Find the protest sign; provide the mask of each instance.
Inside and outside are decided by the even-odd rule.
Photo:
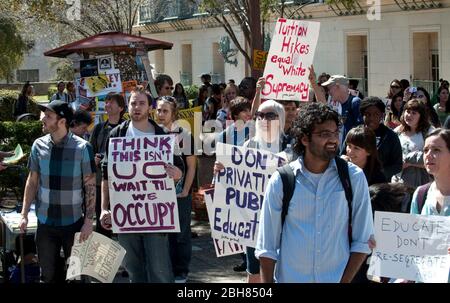
[[[216,154],[217,160],[223,164],[225,168],[216,175],[215,180],[215,189],[213,207],[213,217],[210,222],[211,226],[212,236],[220,240],[231,241],[235,242],[244,246],[255,247],[259,222],[259,216],[263,201],[265,189],[270,176],[275,172],[276,168],[284,163],[284,159],[279,156],[272,153],[250,148],[245,148],[227,144],[217,143]]]
[[[253,58],[252,65],[253,69],[258,70],[262,70],[263,72],[267,58],[268,52],[266,51],[255,49],[253,51]]]
[[[111,92],[116,93],[121,93],[122,91],[120,72],[118,69],[111,69],[102,74],[97,75],[99,76],[84,77],[80,79],[80,84],[86,91],[87,97],[94,97],[98,96],[105,95]]]
[[[150,135],[147,136],[111,138],[109,142],[108,165],[109,186],[113,231],[115,233],[156,232],[180,232],[177,202],[175,190],[174,180],[168,177],[164,167],[166,163],[173,163],[174,143],[175,135]]]
[[[377,211],[375,214],[375,231],[376,247],[372,254],[368,271],[368,275],[405,279],[414,281],[431,282],[448,282],[450,264],[447,249],[450,245],[449,241],[450,229],[450,217],[438,216],[423,216],[407,214]]]
[[[240,253],[244,252],[245,247],[234,242],[225,241],[213,237],[213,242],[217,257],[221,257]],[[204,196],[205,202],[207,209],[209,222],[213,222],[214,218],[213,198],[214,194],[214,189],[210,189],[205,191]]]
[[[320,23],[316,22],[285,19],[281,18],[277,21],[264,71],[264,75],[266,83],[262,92],[262,97],[266,99],[308,101],[309,92],[308,67],[312,64],[320,30]]]
[[[88,275],[104,283],[112,283],[113,280],[126,253],[125,249],[116,242],[94,231],[85,242],[79,243],[80,234],[78,231],[75,235],[70,258],[69,259],[69,267],[67,271],[66,279],[70,280],[75,279],[81,275]]]

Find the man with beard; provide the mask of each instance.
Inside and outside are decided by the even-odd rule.
[[[124,262],[132,283],[173,283],[174,279],[171,265],[169,247],[169,242],[167,233],[120,233],[118,236],[119,243],[125,248],[126,252]],[[130,120],[125,121],[113,129],[110,133],[109,138],[122,137],[131,137],[151,135],[164,135],[166,133],[156,122],[149,118],[149,112],[151,108],[146,94],[143,88],[139,86],[131,93],[128,105]],[[100,219],[101,224],[104,229],[108,230],[112,230],[111,219],[111,213],[109,209],[108,168],[108,153],[109,147],[107,144],[102,164],[102,170],[103,178],[101,186],[102,188],[102,209]],[[181,157],[174,156],[174,165],[170,164],[165,164],[165,170],[168,176],[176,181],[182,178],[183,163]]]
[[[348,173],[353,193],[351,218],[345,194],[345,189],[341,183],[335,158],[339,148],[339,118],[337,112],[320,103],[311,103],[301,110],[293,126],[296,137],[295,152],[301,156],[289,164],[294,173],[295,185],[288,212],[283,225],[282,220],[283,183],[279,171],[273,174],[266,188],[263,207],[261,214],[255,255],[260,259],[262,282],[273,282],[274,278],[278,282],[350,282],[370,251],[367,242],[373,232],[372,212],[367,182],[362,170],[355,165],[348,163]],[[278,262],[275,274],[274,269],[276,262]],[[349,222],[351,222],[351,233],[349,229]]]
[[[21,218],[19,225],[21,232],[25,232],[28,224],[28,214],[32,201],[36,201],[36,212],[38,220],[36,235],[37,252],[41,269],[41,278],[46,283],[62,282],[66,279],[63,273],[64,262],[59,261],[60,251],[62,246],[66,260],[70,255],[75,233],[80,232],[80,241],[87,240],[93,230],[93,218],[95,211],[96,190],[95,185],[95,165],[92,147],[88,142],[75,135],[68,130],[73,114],[67,103],[59,99],[39,108],[44,111],[43,124],[43,130],[46,135],[35,140],[32,147],[28,164],[29,173],[25,188]]]

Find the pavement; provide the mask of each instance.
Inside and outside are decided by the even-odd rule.
[[[190,268],[190,272],[188,278],[187,283],[246,283],[246,272],[233,272],[233,267],[242,263],[242,259],[239,254],[217,258],[210,232],[209,222],[192,220],[191,227],[194,235],[197,235],[192,238],[192,256]],[[120,270],[112,283],[128,283],[128,278],[122,276]]]

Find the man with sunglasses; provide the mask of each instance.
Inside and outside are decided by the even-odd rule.
[[[164,96],[172,96],[172,92],[174,88],[173,86],[173,82],[172,78],[168,75],[164,74],[161,74],[156,77],[155,82],[155,86],[159,97]]]
[[[322,91],[317,89],[316,78],[313,66],[309,68],[310,72],[309,79],[311,86],[314,90],[318,102],[327,103],[332,108],[337,111],[342,121],[342,126],[340,130],[340,138],[339,142],[342,144],[348,132],[351,129],[356,126],[362,124],[363,120],[360,114],[359,107],[361,100],[360,98],[351,94],[348,87],[348,80],[345,76],[339,75],[333,75],[325,82],[321,84],[321,86],[327,88],[329,94],[331,98],[327,101]]]
[[[348,177],[354,194],[349,208],[344,188],[340,179],[335,158],[338,152],[339,142],[339,118],[337,112],[320,103],[311,103],[301,110],[294,124],[296,139],[294,150],[299,155],[298,159],[288,165],[294,172],[295,186],[284,223],[282,217],[283,194],[284,190],[282,178],[278,171],[273,174],[267,185],[261,214],[255,255],[260,261],[262,282],[293,282],[302,283],[313,282],[324,283],[351,282],[370,250],[367,241],[373,233],[373,219],[367,182],[363,171],[352,163],[348,163]]]

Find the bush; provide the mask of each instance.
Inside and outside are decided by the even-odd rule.
[[[50,85],[52,86],[49,86],[47,93],[48,100],[51,100],[51,97],[55,94],[57,93],[57,87],[54,85]]]
[[[195,85],[190,85],[192,86],[185,86],[185,92],[188,99],[189,100],[197,98],[198,96],[199,87]]]
[[[0,121],[15,121],[15,117],[13,115],[15,103],[17,100],[20,92],[15,90],[0,90]],[[28,105],[28,112],[32,113],[40,117],[40,112],[38,104],[34,99]]]
[[[26,166],[33,142],[36,139],[43,135],[42,130],[42,123],[39,121],[33,121],[31,122],[0,122],[0,150],[5,151],[13,151],[19,143],[22,147],[25,157],[21,159],[17,166],[8,168],[0,173],[0,198],[4,195],[7,190],[12,190],[18,199],[23,196],[24,184],[27,172]]]

